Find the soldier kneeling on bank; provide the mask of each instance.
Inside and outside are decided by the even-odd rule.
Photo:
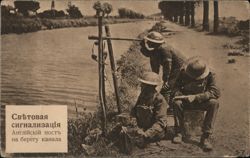
[[[166,101],[162,95],[156,90],[157,84],[158,86],[160,82],[160,78],[159,75],[153,72],[146,72],[143,77],[138,80],[141,82],[141,92],[135,105],[132,109],[131,112],[132,117],[136,117],[137,126],[139,127],[138,134],[139,134],[143,137],[145,145],[146,144],[152,142],[158,141],[164,138],[167,126],[167,109],[168,105]]]
[[[218,99],[220,95],[220,91],[216,85],[215,78],[215,73],[211,72],[207,65],[198,57],[193,57],[186,62],[188,63],[184,67],[176,81],[175,88],[174,108],[175,124],[176,135],[173,140],[174,143],[181,143],[182,140],[185,140],[184,123],[184,110],[201,110],[206,112],[205,117],[202,128],[203,133],[200,140],[200,144],[202,148],[206,151],[212,150],[212,146],[209,140],[210,134],[211,136],[219,105]]]

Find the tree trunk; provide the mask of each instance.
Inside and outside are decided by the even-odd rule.
[[[176,15],[174,15],[174,22],[176,22],[177,24],[178,20],[178,16]]]
[[[179,20],[179,22],[182,26],[184,23],[183,15],[180,15]]]
[[[189,6],[190,2],[185,2],[185,26],[189,26],[190,24],[190,4]]]
[[[204,9],[203,12],[203,30],[205,31],[209,31],[209,1],[203,1],[203,6],[204,4],[203,9]]]
[[[190,3],[191,17],[191,27],[195,27],[195,7],[194,2],[190,2],[191,4]]]
[[[180,2],[179,15],[180,13],[179,18],[179,22],[182,26],[184,23],[184,18],[183,20],[185,12],[184,2],[182,2],[184,1]]]
[[[214,32],[217,33],[218,32],[219,22],[219,14],[218,1],[216,0],[214,0]]]

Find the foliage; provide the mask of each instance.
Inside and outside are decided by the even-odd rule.
[[[13,17],[2,17],[1,20],[2,25],[1,28],[1,32],[2,34],[9,33],[21,33],[32,32],[36,31],[41,30],[42,25],[41,21],[40,21],[37,19],[24,18],[20,17],[19,18]]]
[[[168,1],[162,0],[158,3],[158,7],[161,11],[161,12],[165,18],[169,20],[173,20],[173,17],[177,17],[180,16],[180,23],[182,23],[181,18],[182,17],[186,15],[188,18],[190,14],[195,7],[195,6],[199,5],[200,1],[201,0],[185,1]],[[176,20],[178,21],[178,17]]]
[[[71,18],[82,18],[83,16],[81,12],[78,7],[77,7],[74,5],[69,5],[69,8],[67,10],[68,13]]]
[[[52,18],[61,17],[65,17],[66,15],[63,10],[58,11],[56,10],[47,10],[43,11],[43,12],[38,14],[38,17],[43,18]]]
[[[24,16],[28,16],[29,15],[29,11],[36,12],[40,7],[40,3],[36,1],[24,0],[26,1],[20,1],[16,0],[15,2],[14,0],[14,5],[16,9],[17,9],[20,14],[21,12]]]
[[[51,18],[31,18],[21,17],[14,15],[12,16],[2,16],[1,20],[2,24],[1,29],[1,34],[16,33],[21,33],[32,32],[40,30],[51,29],[61,28],[70,27],[78,27],[93,26],[97,26],[97,23],[96,18],[92,17],[82,18],[78,19],[62,18],[55,18],[57,19]],[[109,24],[122,23],[133,22],[136,20],[129,19],[125,19],[113,18],[113,17],[104,20],[104,24]]]
[[[102,4],[100,3],[102,2],[98,1],[94,3],[93,8],[94,9],[96,10],[96,15],[94,16],[97,16],[102,13],[103,16],[107,15],[106,16],[108,17],[111,12],[112,12],[113,8],[111,4],[106,2]]]
[[[13,7],[8,5],[9,6],[1,5],[1,16],[4,17],[5,17],[9,16],[14,15],[10,12],[15,9]]]
[[[141,19],[144,19],[145,17],[143,14],[135,12],[135,11],[129,9],[123,8],[119,8],[118,11],[119,16],[122,18],[128,18],[137,19],[135,18],[139,19],[137,18]]]
[[[69,150],[69,154],[75,155],[79,155],[82,153],[82,149],[81,144],[85,143],[84,140],[84,138],[88,135],[90,130],[96,128],[99,123],[98,122],[97,115],[89,113],[90,114],[85,114],[87,113],[80,115],[79,118],[75,119],[69,119],[68,122],[68,142],[69,142],[68,146]]]
[[[112,5],[106,2],[106,3],[103,4],[104,12],[107,16],[108,17],[110,13],[111,13],[113,9]]]

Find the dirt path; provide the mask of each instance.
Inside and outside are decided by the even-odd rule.
[[[217,117],[214,134],[212,140],[214,144],[214,151],[207,153],[202,152],[197,146],[195,141],[194,144],[188,144],[174,145],[169,141],[163,141],[160,146],[162,147],[155,149],[154,144],[144,151],[148,153],[140,156],[153,156],[154,154],[164,156],[224,156],[228,155],[233,156],[245,154],[249,151],[249,115],[248,111],[249,89],[248,77],[249,73],[249,57],[233,57],[236,59],[236,63],[232,64],[228,64],[228,58],[227,54],[228,50],[223,48],[222,45],[228,43],[233,43],[238,39],[221,36],[208,35],[203,32],[197,32],[191,29],[168,22],[167,23],[168,29],[176,32],[176,34],[166,38],[166,42],[181,52],[188,57],[199,55],[208,62],[211,68],[217,75],[217,81],[222,93],[220,100],[220,108]]]

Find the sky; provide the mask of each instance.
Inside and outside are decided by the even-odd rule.
[[[122,7],[134,10],[135,11],[142,13],[145,15],[149,15],[161,12],[158,8],[158,2],[161,0],[101,0],[101,2],[108,2],[112,4],[114,11],[110,14],[113,15],[117,15],[117,9]],[[219,16],[221,17],[225,17],[234,16],[238,19],[240,20],[244,20],[249,19],[249,5],[248,1],[244,0],[220,0],[219,3]],[[67,6],[69,1],[71,1],[73,5],[74,4],[79,7],[79,8],[83,14],[84,15],[94,15],[95,13],[94,9],[92,8],[93,4],[98,0],[55,0],[55,8],[58,10],[62,10],[66,11]],[[50,9],[51,4],[51,0],[36,0],[40,2],[40,8],[37,12],[41,12],[45,10]],[[202,19],[203,8],[202,7],[202,2],[200,6],[196,8],[196,18],[198,19]],[[3,0],[1,4],[8,4],[13,6],[13,4],[14,0]],[[212,0],[210,2],[210,17],[213,18],[213,4]]]

